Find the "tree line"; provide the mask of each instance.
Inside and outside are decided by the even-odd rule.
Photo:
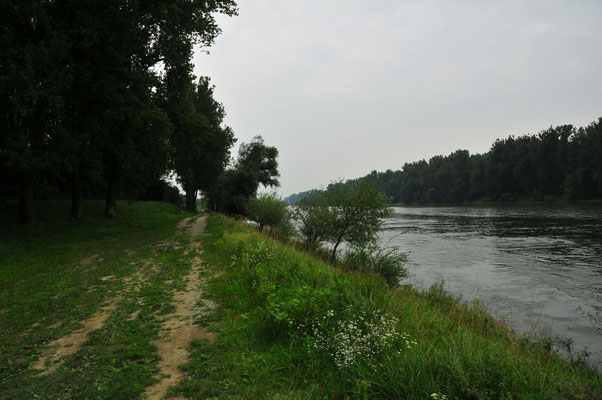
[[[587,126],[578,128],[571,125],[562,125],[544,130],[535,135],[511,136],[505,139],[495,141],[488,152],[481,154],[471,154],[466,150],[458,150],[447,156],[435,156],[430,159],[404,164],[400,170],[381,172],[374,171],[361,178],[349,180],[348,185],[360,180],[370,180],[378,190],[390,197],[394,203],[418,204],[435,204],[489,201],[498,202],[529,200],[541,201],[602,199],[602,117]],[[300,193],[288,198],[288,201],[301,199],[306,193]]]
[[[69,193],[71,200],[71,216],[76,219],[84,218],[84,197],[103,195],[106,199],[105,215],[116,215],[117,198],[124,194],[131,199],[149,197],[177,198],[177,190],[164,178],[173,172],[186,193],[186,208],[193,211],[198,192],[209,194],[216,208],[225,208],[223,197],[234,191],[232,179],[253,179],[266,184],[277,184],[276,151],[257,139],[245,146],[234,172],[225,171],[235,139],[232,129],[224,124],[225,109],[214,97],[214,89],[208,77],[196,78],[193,74],[192,56],[195,46],[207,49],[220,32],[215,18],[217,14],[232,16],[238,14],[235,0],[186,1],[182,0],[64,0],[48,2],[26,0],[15,2],[3,2],[0,6],[0,41],[3,50],[0,54],[0,202],[18,198],[20,222],[31,224],[35,221],[34,198]],[[243,191],[242,196],[254,195],[256,191],[252,182]],[[261,165],[260,157],[272,157],[271,165]],[[257,171],[271,170],[271,180]],[[243,177],[240,171],[246,167],[253,170]]]

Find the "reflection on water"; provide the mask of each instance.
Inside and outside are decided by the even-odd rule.
[[[592,352],[591,361],[602,365],[602,334],[596,330],[588,313],[602,315],[602,207],[594,205],[537,205],[513,206],[459,207],[394,207],[394,215],[386,221],[380,240],[410,253],[410,282],[426,287],[443,278],[448,290],[467,300],[478,298],[491,313],[507,322],[518,331],[534,334],[549,334],[572,338],[578,350],[585,346]]]

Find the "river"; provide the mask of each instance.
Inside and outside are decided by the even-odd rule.
[[[547,204],[541,205],[469,206],[455,207],[394,207],[394,214],[386,220],[380,236],[381,243],[398,247],[409,254],[408,266],[410,275],[405,281],[427,288],[439,280],[443,280],[445,289],[467,301],[477,299],[494,316],[505,321],[517,331],[531,335],[549,335],[573,339],[576,351],[585,347],[591,352],[590,361],[600,369],[602,365],[602,205],[561,205]]]

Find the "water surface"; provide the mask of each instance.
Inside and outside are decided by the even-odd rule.
[[[518,331],[534,335],[549,334],[573,339],[578,350],[585,346],[592,353],[590,360],[600,368],[602,361],[602,321],[593,322],[588,313],[602,317],[602,207],[598,205],[510,205],[506,206],[454,207],[394,207],[394,215],[386,220],[381,237],[382,243],[398,247],[409,253],[410,282],[426,288],[442,279],[447,290],[469,301],[476,298],[496,317],[504,320]]]

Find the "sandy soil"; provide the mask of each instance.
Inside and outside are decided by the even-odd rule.
[[[195,255],[191,270],[186,279],[187,285],[185,291],[175,291],[173,299],[177,309],[173,314],[169,315],[163,325],[161,338],[155,342],[161,357],[159,364],[160,371],[158,377],[162,379],[156,384],[147,388],[145,398],[152,400],[163,398],[169,387],[175,384],[183,377],[183,373],[178,366],[187,362],[188,356],[188,346],[192,340],[203,338],[211,341],[215,339],[215,334],[194,324],[194,319],[198,316],[206,313],[215,308],[214,303],[202,298],[205,281],[200,276],[202,264],[199,257]],[[206,218],[199,218],[188,230],[194,236],[200,235],[204,228]],[[193,242],[192,247],[197,247],[199,242]],[[199,303],[203,304],[203,309],[199,308]]]
[[[119,295],[109,300],[108,304],[100,309],[90,318],[81,322],[82,327],[50,343],[42,355],[33,366],[34,369],[42,370],[41,375],[49,374],[58,368],[63,362],[64,357],[71,355],[77,352],[87,340],[88,334],[94,330],[101,328],[109,315],[115,309],[118,302],[122,299]],[[47,361],[51,363],[46,367]]]
[[[173,300],[176,309],[174,313],[166,317],[162,327],[160,339],[154,342],[162,359],[159,363],[160,372],[157,376],[161,381],[147,388],[143,397],[151,400],[163,398],[169,387],[177,383],[184,375],[178,366],[187,362],[189,345],[192,340],[204,338],[211,341],[215,340],[215,334],[195,324],[194,320],[199,316],[210,312],[217,307],[215,303],[202,297],[206,281],[201,277],[202,263],[199,255],[201,251],[198,236],[202,235],[206,221],[205,217],[201,217],[192,223],[192,218],[185,219],[178,224],[178,229],[187,231],[192,237],[192,241],[186,250],[186,254],[195,253],[190,271],[186,279],[186,290],[173,292]],[[119,293],[110,300],[90,318],[81,322],[82,327],[50,343],[33,367],[41,371],[41,375],[49,374],[62,365],[64,358],[79,351],[91,332],[102,327],[110,314],[122,299]],[[156,267],[150,259],[134,263],[138,271],[131,276],[124,279],[124,284],[131,290],[139,290],[149,276],[156,272]],[[89,265],[100,259],[98,254],[81,261],[79,265]],[[159,251],[178,244],[166,241],[158,246]],[[135,312],[128,318],[133,319],[138,317],[139,312]],[[103,281],[116,278],[110,275],[102,278]]]

